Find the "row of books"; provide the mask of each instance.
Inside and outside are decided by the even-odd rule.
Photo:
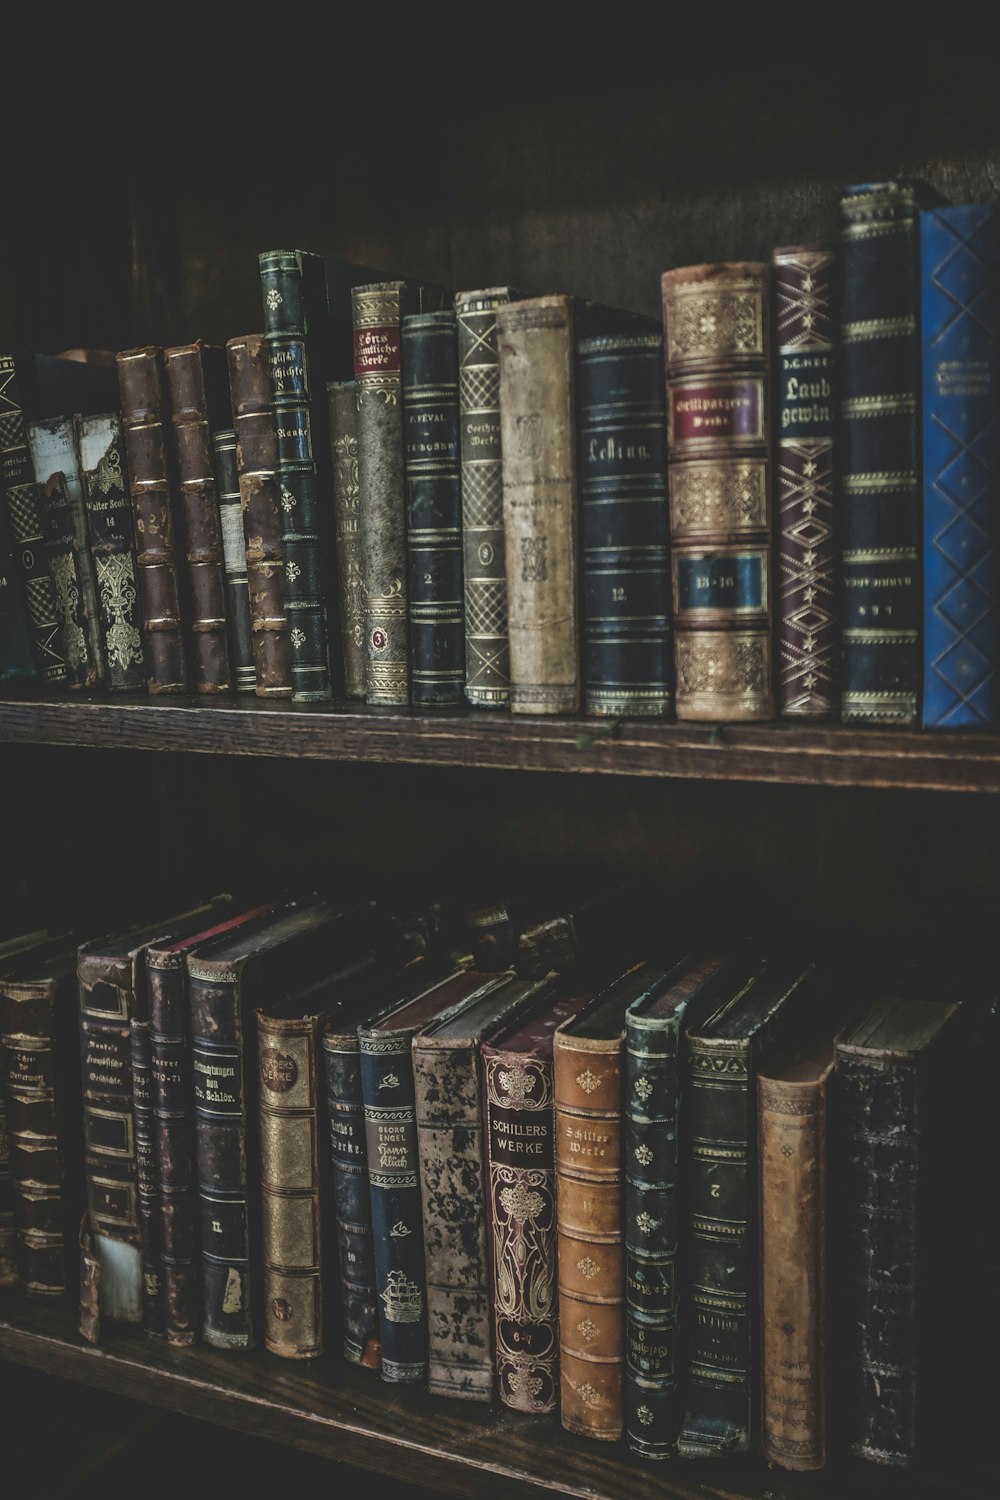
[[[916,977],[884,986],[787,955],[700,951],[593,924],[621,898],[538,923],[520,936],[516,969],[478,967],[442,906],[405,916],[313,898],[243,909],[224,896],[156,924],[83,943],[31,933],[0,950],[0,1051],[11,1160],[0,1238],[29,1295],[59,1296],[76,1283],[75,1250],[82,1244],[81,1331],[97,1341],[102,1320],[135,1322],[169,1343],[245,1351],[261,1339],[273,1354],[299,1360],[322,1356],[337,1323],[346,1360],[381,1370],[382,1380],[560,1418],[566,1429],[592,1439],[620,1440],[648,1459],[747,1452],[754,1444],[761,1391],[760,1446],[769,1461],[796,1470],[824,1466],[828,1391],[846,1446],[872,1462],[909,1465],[929,1435],[922,1418],[935,1372],[957,1385],[955,1349],[930,1335],[961,1205],[966,1240],[974,1240],[967,1171],[951,1143],[967,1142],[975,1065],[989,1011],[969,988],[957,1002]],[[503,950],[505,920],[487,915],[480,927],[486,953]],[[828,1299],[844,1346],[835,1360],[824,1327]],[[952,1332],[961,1301],[957,1285],[947,1295]]]
[[[39,667],[47,682],[169,692],[242,690],[314,701],[342,695],[384,705],[511,707],[516,712],[665,716],[721,720],[797,718],[964,728],[997,723],[997,351],[1000,326],[1000,214],[994,205],[924,208],[920,185],[893,181],[847,189],[838,246],[779,248],[771,265],[731,262],[664,273],[662,323],[564,295],[521,299],[507,286],[455,296],[295,250],[260,255],[264,335],[230,340],[228,383],[223,351],[196,345],[118,355],[125,442],[112,414],[80,427],[77,453],[69,421],[23,428],[33,403],[16,360],[3,360],[2,473]]]

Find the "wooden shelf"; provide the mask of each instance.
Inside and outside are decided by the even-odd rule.
[[[324,760],[416,764],[572,773],[1000,793],[1000,736],[775,724],[710,726],[629,719],[612,725],[598,719],[526,717],[462,709],[433,712],[317,705],[271,704],[248,698],[114,701],[106,695],[68,698],[10,697],[0,700],[0,742]]]
[[[751,1456],[716,1462],[641,1463],[621,1443],[605,1444],[571,1436],[551,1418],[522,1417],[509,1411],[384,1386],[376,1376],[333,1359],[297,1364],[258,1352],[237,1355],[204,1348],[169,1349],[140,1333],[115,1330],[98,1349],[82,1341],[69,1308],[29,1303],[14,1293],[0,1300],[0,1359],[319,1454],[444,1493],[486,1500],[525,1500],[528,1496],[601,1500],[843,1500],[969,1500],[990,1494],[989,1481],[957,1484],[953,1476],[895,1475],[852,1462],[809,1476],[782,1475]]]

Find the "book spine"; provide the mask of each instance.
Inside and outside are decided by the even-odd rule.
[[[254,692],[256,687],[246,550],[236,457],[236,437],[234,428],[223,428],[213,433],[214,466],[219,506],[230,652],[235,691]]]
[[[411,1042],[413,1033],[367,1032],[361,1029],[359,1040],[376,1282],[381,1330],[381,1376],[388,1383],[424,1384],[428,1371],[428,1333],[425,1287],[424,1248]]]
[[[28,439],[38,490],[45,550],[55,588],[67,668],[67,683],[70,688],[87,689],[102,686],[104,679],[93,563],[89,548],[78,451],[72,418],[61,418],[28,425]]]
[[[410,697],[406,547],[406,518],[403,437],[401,334],[403,283],[390,283],[352,290],[358,417],[359,504],[362,565],[366,603],[366,698],[371,704],[406,705]]]
[[[465,668],[457,344],[455,314],[447,309],[406,317],[402,324],[402,343],[410,657],[413,705],[443,706],[462,704]]]
[[[145,1332],[155,1337],[164,1337],[165,1323],[156,1147],[153,1111],[151,1043],[149,1021],[133,1018],[130,1023],[130,1036],[133,1091],[133,1116],[135,1136],[136,1174],[142,1279],[143,1325]]]
[[[149,1010],[153,1118],[166,1342],[183,1347],[197,1341],[200,1329],[200,1297],[198,1255],[198,1197],[194,1163],[192,1129],[192,1065],[187,1016],[183,956],[147,952],[147,990]]]
[[[925,728],[993,727],[998,721],[998,596],[1000,559],[997,515],[1000,504],[1000,431],[995,420],[996,394],[1000,377],[1000,214],[993,205],[966,205],[921,213],[920,225],[923,421],[924,664],[922,721]]]
[[[688,1457],[748,1451],[751,1440],[751,1330],[756,1282],[755,1197],[751,1148],[755,1144],[756,1122],[752,1104],[749,1043],[709,1038],[691,1036],[688,1063],[690,1149],[688,1153],[690,1215],[688,1398],[677,1450]]]
[[[59,622],[56,594],[46,555],[41,510],[28,447],[22,394],[15,356],[0,353],[0,486],[3,490],[7,519],[24,595],[24,601],[30,625],[32,650],[38,672],[46,685],[55,686],[66,682],[66,663]]]
[[[455,300],[458,344],[463,556],[466,663],[465,698],[476,707],[506,707],[509,701],[510,674],[503,506],[499,357],[497,345],[497,310],[514,296],[509,287],[460,294]]]
[[[209,427],[206,361],[212,352],[196,344],[164,350],[164,363],[170,392],[172,425],[178,477],[178,512],[181,517],[191,614],[193,682],[197,692],[205,694],[230,691],[231,683],[220,511],[212,460],[212,445]]]
[[[6,1107],[2,1088],[0,1088],[0,1289],[18,1285],[16,1220],[15,1209],[16,1195],[11,1170],[9,1150],[9,1132]]]
[[[258,1046],[260,1115],[264,1314],[265,1346],[273,1353],[289,1358],[310,1358],[323,1353],[322,1223],[319,1141],[319,1083],[316,1016],[282,1020],[258,1012]]]
[[[609,1043],[557,1034],[554,1043],[554,1078],[557,1204],[561,1419],[564,1428],[590,1437],[616,1441],[623,1433],[624,1290],[622,1216],[621,1089],[621,1037]]]
[[[533,1413],[554,1412],[558,1401],[558,1305],[556,1293],[556,1230],[553,1097],[553,1066],[550,1058],[487,1051],[484,1047],[485,1092],[492,1237],[492,1277],[497,1389],[502,1403],[516,1410]]]
[[[284,569],[281,546],[281,488],[277,475],[277,443],[271,403],[269,362],[263,336],[252,335],[228,341],[227,348],[236,440],[236,456],[243,521],[254,665],[257,696],[283,698],[293,695],[292,652],[285,606]]]
[[[356,1035],[324,1035],[323,1056],[330,1135],[334,1208],[336,1213],[344,1332],[343,1350],[346,1361],[377,1369],[380,1362],[379,1326],[372,1225],[359,1049]]]
[[[326,309],[308,308],[303,258],[297,251],[263,253],[259,259],[277,450],[276,473],[280,496],[281,546],[284,565],[284,598],[292,655],[293,698],[297,701],[321,701],[331,698],[331,680],[320,546],[321,510],[328,497],[320,494],[318,463],[322,448],[313,432],[315,371],[309,369],[317,341],[324,339],[325,328],[308,326],[318,316],[326,317]]]
[[[662,337],[633,335],[581,339],[577,349],[578,424],[577,429],[583,556],[583,613],[585,708],[588,713],[607,716],[662,716],[672,705],[673,655],[670,625],[669,531],[666,492],[666,445]]]
[[[365,596],[361,555],[357,388],[354,381],[328,383],[334,504],[336,516],[337,559],[344,658],[346,693],[349,698],[364,699],[366,691]]]
[[[255,1344],[249,1186],[252,1180],[256,1197],[255,1152],[256,1131],[248,1139],[247,1120],[255,1117],[254,1101],[248,1100],[247,1079],[258,1071],[244,1068],[245,1045],[240,971],[201,966],[194,955],[187,959],[187,989],[191,1027],[196,1169],[200,1210],[202,1325],[204,1342],[219,1349],[250,1348]]]
[[[807,1084],[760,1077],[758,1083],[760,1175],[762,1452],[768,1462],[793,1470],[816,1470],[825,1464],[825,1214],[826,1096],[824,1084]]]
[[[49,984],[7,984],[0,988],[0,1093],[5,1092],[7,1109],[8,1182],[12,1184],[11,1213],[16,1229],[16,1263],[22,1285],[30,1297],[60,1297],[67,1289],[63,1171],[57,1110],[56,1061],[54,1056],[53,991]]]
[[[574,712],[580,708],[579,625],[577,562],[577,474],[575,437],[574,316],[572,299],[559,295],[501,307],[497,316],[500,386],[503,500],[512,711],[520,713]]]
[[[676,676],[676,710],[679,720],[768,720],[774,713],[771,654],[771,489],[770,466],[769,266],[751,262],[693,267],[664,273],[662,283],[666,349],[668,448]]]
[[[110,691],[141,690],[145,682],[131,495],[121,420],[116,414],[77,418],[77,431],[83,488],[99,606],[98,618],[107,685]]]
[[[5,507],[0,502],[0,682],[14,682],[34,679],[37,675],[28,616],[23,597],[22,581],[18,571]]]
[[[918,205],[913,185],[889,182],[852,188],[841,200],[841,262],[840,349],[842,538],[844,677],[842,716],[845,721],[911,725],[917,721],[920,667],[919,468]]]
[[[183,693],[189,689],[184,639],[180,581],[177,563],[173,488],[168,469],[163,424],[164,392],[159,348],[150,347],[122,353],[117,356],[119,382],[136,536],[147,687],[151,694]]]
[[[777,516],[778,622],[778,703],[781,717],[819,720],[840,714],[840,648],[836,567],[838,541],[834,517],[835,351],[835,257],[832,251],[804,246],[777,250],[773,254],[777,366],[775,503]]]

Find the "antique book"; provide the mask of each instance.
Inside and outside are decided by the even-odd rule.
[[[667,979],[663,969],[640,963],[600,991],[584,1011],[559,1026],[554,1037],[555,1156],[557,1195],[560,1391],[561,1422],[570,1431],[606,1441],[623,1436],[624,1276],[622,1209],[622,1059],[626,1008],[642,995],[660,990]]]
[[[774,713],[771,650],[771,523],[769,266],[756,263],[725,263],[665,271],[662,280],[666,351],[668,449],[676,676],[676,713],[681,720],[768,720]]]
[[[10,1163],[2,1063],[2,1042],[0,1042],[0,1288],[18,1285],[16,1248],[15,1195]],[[24,951],[41,946],[48,940],[47,929],[39,929],[0,943],[0,976]],[[5,524],[5,511],[0,506],[0,530]]]
[[[334,502],[336,521],[337,559],[346,697],[364,700],[366,690],[365,598],[361,556],[357,389],[354,380],[328,383],[329,412]]]
[[[844,679],[842,717],[849,723],[913,724],[918,720],[920,593],[919,396],[920,376],[918,256],[919,200],[916,184],[893,181],[852,186],[841,199],[840,389],[841,409],[839,465],[842,500],[842,556]]]
[[[233,687],[238,692],[255,692],[256,686],[245,539],[236,450],[236,435],[233,427],[220,427],[212,431],[215,481],[220,515],[230,655],[234,678]]]
[[[574,306],[572,298],[558,295],[503,305],[497,312],[497,337],[499,354],[503,500],[511,684],[510,707],[516,713],[568,713],[580,709],[580,632],[578,598],[578,505],[575,433]]]
[[[1000,569],[998,506],[1000,502],[1000,428],[996,420],[996,394],[1000,368],[1000,214],[995,205],[965,205],[927,210],[920,215],[922,370],[924,635],[922,724],[926,728],[996,727],[1000,706],[997,689]]]
[[[15,559],[15,549],[11,537],[6,507],[0,502],[0,682],[14,682],[34,679],[38,671],[32,649],[32,634],[24,598],[21,574]]]
[[[423,1384],[428,1372],[428,1335],[423,1224],[418,1156],[412,1040],[425,1025],[508,976],[462,970],[436,983],[379,1020],[358,1027],[376,1280],[381,1334],[381,1378],[389,1383]]]
[[[553,992],[552,1002],[481,1043],[488,1180],[486,1201],[497,1393],[504,1404],[522,1412],[543,1413],[556,1410],[559,1390],[556,1242],[555,1132],[553,1101],[553,1038],[557,1027],[577,1014],[594,997],[591,989],[565,986]]]
[[[193,687],[200,693],[227,692],[232,685],[226,605],[221,516],[213,464],[212,431],[230,426],[231,416],[224,350],[198,342],[163,350],[163,358],[170,396],[173,445],[178,480],[177,507],[186,566]]]
[[[576,354],[578,464],[581,514],[584,707],[588,713],[614,717],[665,715],[672,707],[673,651],[670,629],[669,535],[662,333],[655,323],[629,314],[614,319],[621,326],[578,340]]]
[[[624,961],[642,946],[649,922],[655,919],[647,893],[635,883],[623,883],[607,889],[575,898],[561,911],[521,925],[516,937],[516,956],[513,961],[518,973],[524,977],[539,977],[551,971],[576,974],[584,978],[598,969],[614,963],[616,956]]]
[[[624,1392],[625,1430],[629,1448],[650,1460],[660,1460],[673,1455],[681,1418],[680,1357],[678,1327],[681,1226],[680,1143],[688,1122],[682,1118],[680,1072],[684,1059],[683,1030],[715,1003],[726,976],[727,962],[721,957],[685,958],[667,974],[663,988],[652,988],[630,1005],[625,1016],[624,1129],[626,1292],[626,1350]]]
[[[236,441],[236,456],[243,521],[254,665],[258,697],[290,697],[293,693],[291,644],[285,606],[284,566],[281,547],[281,488],[277,475],[277,442],[270,393],[270,368],[267,348],[263,336],[254,334],[228,340],[227,349]]]
[[[509,286],[460,293],[454,298],[458,338],[462,515],[466,663],[465,697],[474,706],[505,707],[509,700],[509,650],[507,624],[507,590],[504,535],[497,310],[518,296]]]
[[[758,1231],[756,1074],[781,1055],[781,1047],[814,996],[813,973],[794,960],[761,965],[752,961],[739,966],[723,1004],[688,1030],[687,1085],[689,1092],[686,1164],[689,1186],[689,1275],[686,1408],[677,1447],[688,1457],[749,1451],[756,1436],[758,1348]]]
[[[123,423],[135,525],[147,684],[150,694],[184,693],[189,685],[179,569],[175,481],[169,466],[164,420],[167,400],[160,349],[152,345],[120,353],[117,357]]]
[[[838,536],[835,521],[835,394],[836,260],[832,248],[802,244],[773,251],[777,390],[775,398],[775,504],[777,543],[778,646],[777,675],[778,706],[781,717],[815,719],[839,716],[841,683],[837,567]]]
[[[98,623],[107,688],[112,691],[142,690],[146,679],[142,642],[142,620],[139,603],[132,500],[121,419],[117,412],[77,418],[77,438],[90,547],[95,573],[98,602]]]
[[[449,308],[403,318],[401,344],[408,579],[411,694],[414,706],[444,706],[462,704],[465,675],[464,611],[462,576],[462,515],[456,318]]]
[[[162,1229],[159,1212],[157,1150],[153,1108],[152,1061],[149,1018],[145,1016],[132,1016],[130,1023],[130,1054],[132,1081],[132,1111],[136,1168],[136,1192],[142,1286],[142,1324],[145,1332],[154,1337],[165,1337],[166,1325],[163,1286]],[[146,1009],[144,993],[142,1007]]]
[[[28,424],[27,437],[37,486],[43,532],[43,543],[55,589],[66,664],[66,681],[69,688],[86,689],[102,686],[104,682],[94,565],[89,549],[87,521],[76,435],[72,418],[59,418]]]

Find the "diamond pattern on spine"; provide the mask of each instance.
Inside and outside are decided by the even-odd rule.
[[[480,462],[466,460],[462,468],[463,521],[466,529],[491,529],[502,525],[502,469],[499,461],[491,460]]]
[[[21,411],[0,413],[0,448],[6,448],[22,444],[24,440],[23,418]]]
[[[460,371],[460,400],[463,410],[467,413],[479,411],[494,413],[499,409],[500,382],[498,365],[463,365]]]
[[[787,633],[781,644],[781,673],[783,682],[800,693],[789,705],[831,692],[834,674],[834,638],[831,633],[835,604],[830,573],[830,554],[833,512],[829,443],[804,441],[797,444],[785,443],[779,448],[782,546],[780,557],[782,613]]]
[[[8,515],[13,538],[19,543],[39,538],[42,533],[38,501],[34,484],[10,486],[7,492]]]

